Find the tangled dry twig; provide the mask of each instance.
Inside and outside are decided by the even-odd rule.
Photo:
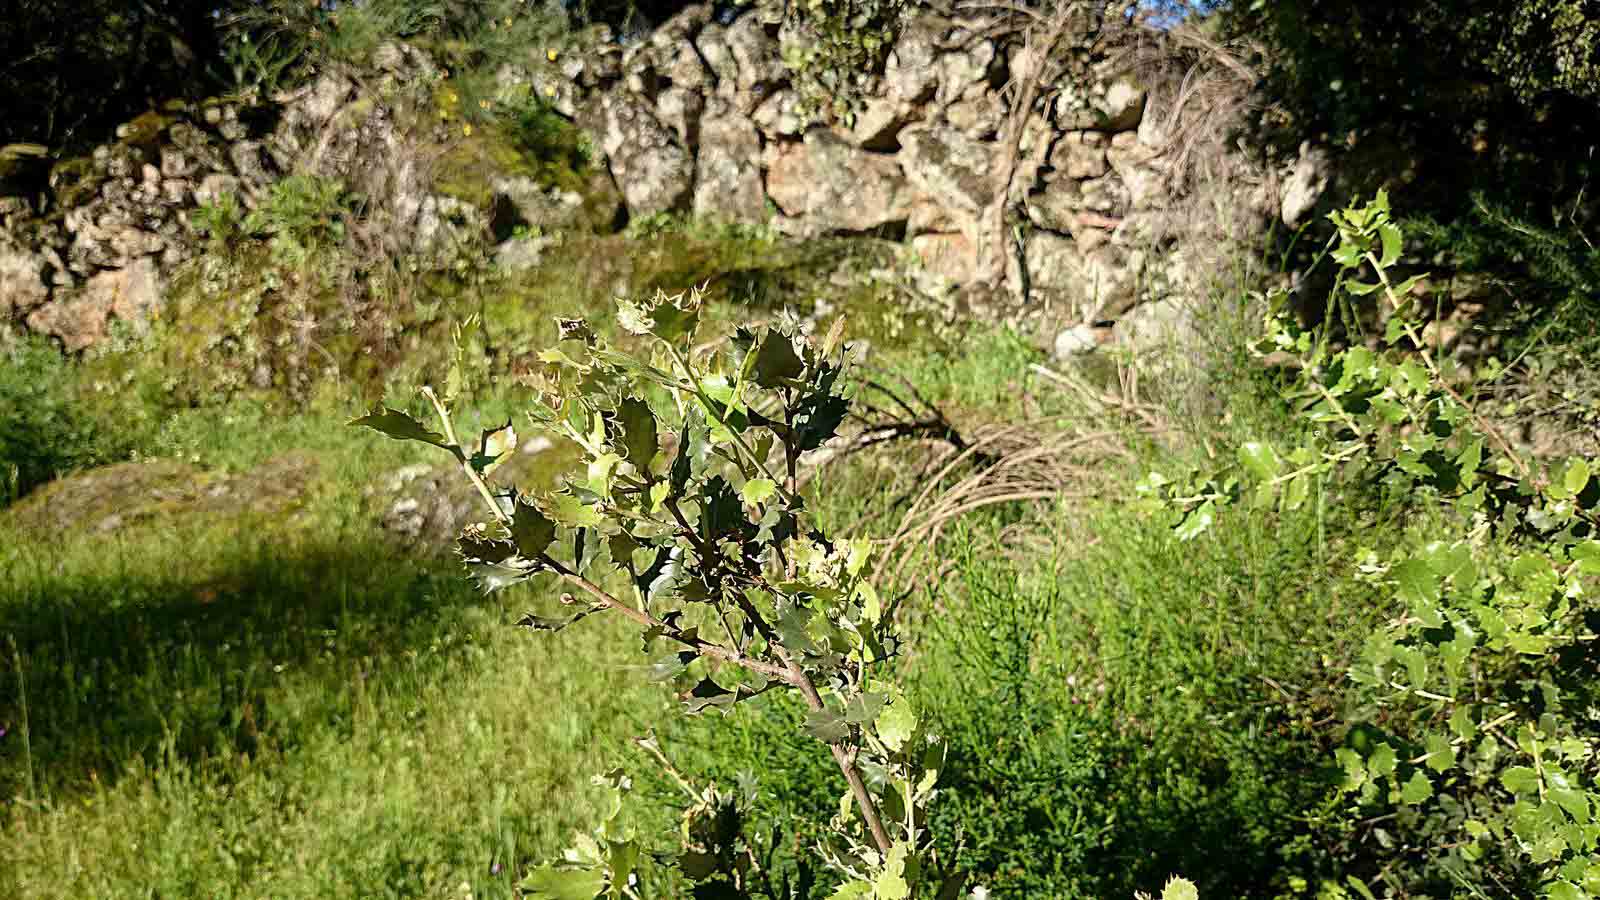
[[[869,450],[910,452],[909,459],[897,459],[892,469],[905,488],[879,510],[858,520],[845,534],[892,517],[892,530],[882,542],[884,559],[893,561],[889,581],[904,588],[907,572],[922,572],[919,582],[930,583],[941,577],[934,557],[940,538],[957,522],[979,510],[1012,504],[1040,504],[1095,497],[1109,487],[1119,464],[1137,460],[1131,443],[1140,436],[1157,437],[1171,430],[1155,407],[1138,399],[1137,375],[1130,369],[1121,369],[1114,387],[1098,388],[1080,376],[1035,365],[1031,370],[1069,411],[1019,422],[977,424],[961,429],[906,380],[880,370],[868,370],[859,428],[811,460],[811,476],[827,462],[861,454]]]

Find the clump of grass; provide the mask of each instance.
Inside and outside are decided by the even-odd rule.
[[[4,506],[48,481],[79,468],[115,458],[120,448],[117,433],[101,427],[73,404],[78,377],[68,361],[42,338],[22,338],[9,345],[0,344],[0,506]]]

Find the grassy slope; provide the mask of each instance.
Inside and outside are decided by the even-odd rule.
[[[0,635],[14,635],[19,651],[0,666],[1,891],[15,896],[509,896],[518,864],[550,851],[588,817],[586,775],[617,763],[646,767],[619,745],[661,718],[668,699],[632,676],[631,639],[592,624],[552,642],[507,627],[542,587],[482,600],[446,565],[396,545],[373,526],[381,510],[362,490],[424,455],[339,426],[377,391],[403,401],[399,388],[438,364],[402,340],[402,365],[313,393],[291,408],[249,394],[188,409],[161,402],[136,356],[112,354],[60,379],[93,382],[114,372],[142,390],[82,405],[92,422],[54,437],[199,466],[199,477],[258,472],[304,450],[289,506],[235,514],[157,503],[148,520],[114,533],[51,533],[0,512]],[[1289,523],[1263,519],[1195,548],[1172,547],[1164,526],[1117,505],[1127,483],[1176,452],[1133,438],[1103,500],[988,510],[946,534],[935,553],[954,564],[944,579],[912,600],[926,634],[906,672],[953,742],[945,824],[965,819],[966,856],[1003,896],[1108,896],[1151,885],[1175,867],[1228,894],[1261,895],[1282,886],[1279,848],[1297,839],[1293,815],[1320,794],[1320,746],[1308,723],[1361,620],[1329,584],[1305,589],[1294,578],[1353,526],[1321,513]],[[492,349],[502,372],[548,340],[550,312],[581,312],[615,282],[677,288],[714,276],[717,320],[732,323],[815,294],[807,273],[850,257],[839,247],[784,248],[764,236],[655,223],[636,235],[570,242],[545,269],[419,319],[416,334],[439,338],[449,320],[477,311],[486,326],[466,334],[469,353]],[[907,377],[966,425],[1083,412],[1028,367],[1040,356],[1018,337],[981,329],[950,342],[868,289],[846,298],[854,332],[875,342],[875,362]],[[758,705],[731,717],[673,726],[668,745],[690,771],[766,773],[768,810],[787,824],[832,808],[835,777],[784,706]],[[827,521],[841,527],[882,511],[910,470],[864,460],[827,470],[813,485]],[[1226,405],[1236,423],[1260,408],[1241,382],[1170,388],[1205,432]],[[513,391],[483,397],[476,418],[486,423],[517,407]]]
[[[388,498],[366,493],[408,464],[440,460],[343,425],[375,394],[415,406],[409,387],[437,367],[444,327],[477,313],[484,322],[463,337],[478,374],[505,370],[552,339],[551,314],[582,314],[620,282],[634,290],[679,289],[711,279],[716,319],[726,324],[771,312],[862,250],[839,242],[787,247],[764,235],[664,221],[637,235],[572,239],[540,270],[422,312],[389,370],[322,384],[286,403],[278,392],[244,390],[207,402],[237,359],[194,353],[217,343],[166,325],[73,367],[27,345],[0,356],[0,395],[30,413],[1,421],[9,457],[67,470],[134,456],[145,463],[44,487],[0,515],[0,896],[163,896],[509,896],[519,864],[552,851],[588,818],[588,776],[618,761],[615,747],[656,720],[667,698],[634,676],[629,642],[604,624],[549,642],[507,627],[546,586],[479,598],[449,562],[401,545],[375,525]],[[880,342],[916,319],[874,303],[871,289],[853,294],[856,326]],[[484,393],[458,424],[470,428],[517,412],[514,388]],[[100,529],[112,513],[127,521]]]
[[[0,631],[17,642],[0,687],[0,780],[5,798],[0,891],[16,896],[418,896],[469,884],[479,896],[509,896],[511,860],[552,846],[585,818],[586,777],[604,762],[604,749],[662,700],[634,683],[603,627],[556,645],[505,627],[520,598],[478,598],[449,565],[417,558],[378,533],[360,488],[416,457],[404,449],[339,427],[342,414],[308,413],[284,427],[172,438],[200,454],[216,439],[240,468],[289,447],[316,446],[314,486],[287,514],[170,513],[112,535],[8,532],[0,538]]]

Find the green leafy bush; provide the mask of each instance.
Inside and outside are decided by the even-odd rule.
[[[801,38],[786,44],[784,62],[790,72],[803,109],[831,120],[851,121],[874,77],[880,74],[897,37],[907,6],[906,0],[811,0],[790,6],[788,15]]]
[[[1376,488],[1421,523],[1412,540],[1348,550],[1362,582],[1391,605],[1393,619],[1373,633],[1349,676],[1353,683],[1343,745],[1335,754],[1348,798],[1329,826],[1343,840],[1345,888],[1363,897],[1468,893],[1479,896],[1539,896],[1571,900],[1600,895],[1600,720],[1596,719],[1595,627],[1600,615],[1591,597],[1600,573],[1600,487],[1592,461],[1577,457],[1553,464],[1533,463],[1475,411],[1445,363],[1407,349],[1422,346],[1420,313],[1411,291],[1422,275],[1394,284],[1388,273],[1402,255],[1402,235],[1381,192],[1374,202],[1332,215],[1339,234],[1333,256],[1341,289],[1351,297],[1379,296],[1391,314],[1378,349],[1355,345],[1338,351],[1285,317],[1271,320],[1265,347],[1304,353],[1308,361],[1294,397],[1313,430],[1310,441],[1289,448],[1258,440],[1238,447],[1237,466],[1204,479],[1149,476],[1140,487],[1156,507],[1176,510],[1176,535],[1188,541],[1207,533],[1234,504],[1288,512],[1305,506],[1321,483]]]

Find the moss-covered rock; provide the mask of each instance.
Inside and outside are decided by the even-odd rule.
[[[318,462],[311,454],[294,452],[278,457],[250,472],[237,474],[209,471],[176,460],[156,460],[120,463],[75,474],[51,483],[0,512],[0,529],[45,535],[87,530],[108,535],[130,527],[169,524],[185,519],[213,519],[251,515],[285,515],[301,504],[311,490],[318,472]]]

